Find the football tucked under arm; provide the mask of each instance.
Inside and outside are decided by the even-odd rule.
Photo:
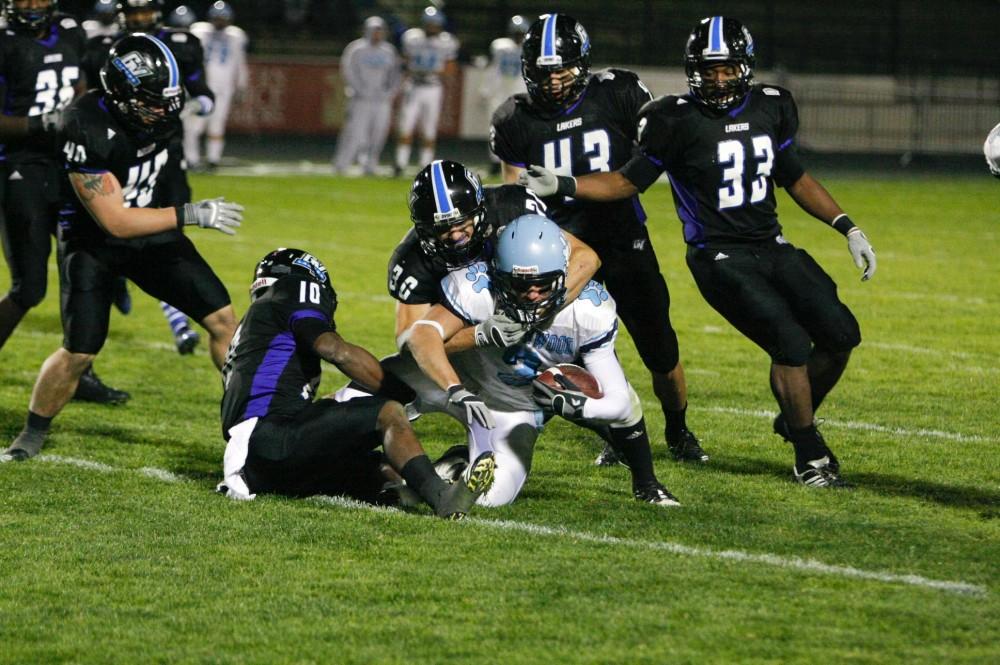
[[[564,363],[549,368],[537,376],[533,382],[533,397],[540,406],[568,419],[579,419],[584,417],[584,408],[590,399],[601,399],[604,395],[598,380],[586,369],[575,364]]]

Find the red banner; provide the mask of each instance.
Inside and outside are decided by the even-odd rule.
[[[249,87],[243,98],[233,105],[228,124],[228,131],[233,134],[262,134],[335,135],[343,123],[345,109],[344,89],[337,60],[263,60],[251,58],[249,65]],[[460,123],[462,83],[460,67],[454,66],[444,78],[445,91],[439,131],[442,136],[456,136]]]

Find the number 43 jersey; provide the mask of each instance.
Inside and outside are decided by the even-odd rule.
[[[0,30],[0,98],[3,104],[2,113],[7,116],[34,117],[67,107],[74,98],[74,87],[81,78],[80,62],[85,42],[85,34],[74,18],[57,13],[53,18],[47,33],[40,39],[8,30]],[[59,148],[47,133],[13,140],[6,145],[0,144],[0,160],[13,164],[39,161],[58,162]]]
[[[615,171],[625,165],[634,154],[639,109],[653,97],[635,73],[627,70],[610,69],[595,72],[578,100],[555,114],[545,114],[536,108],[527,94],[513,95],[493,113],[490,148],[503,162],[524,168],[530,165],[540,165],[560,175],[577,176],[595,172]],[[607,203],[586,202],[567,197],[548,197],[545,201],[552,219],[582,240],[597,247],[613,242],[631,246],[634,232],[639,232],[647,217],[637,198]]]
[[[102,92],[91,90],[79,98],[67,111],[64,132],[63,154],[68,172],[91,174],[110,172],[117,178],[122,188],[126,207],[162,207],[156,195],[156,187],[160,172],[167,160],[167,150],[172,134],[145,134],[126,130],[112,113]],[[59,223],[60,238],[68,241],[89,240],[104,240],[116,244],[140,244],[172,237],[179,231],[170,231],[134,240],[112,239],[104,233],[82,205],[66,179]]]
[[[640,153],[621,172],[642,191],[649,187],[664,170],[668,173],[678,215],[683,224],[685,242],[698,247],[721,248],[770,239],[782,232],[777,217],[774,187],[792,185],[805,173],[796,154],[794,140],[798,127],[797,109],[790,92],[776,86],[754,85],[740,105],[726,112],[711,111],[688,96],[668,96],[659,98],[641,109],[638,128]]]

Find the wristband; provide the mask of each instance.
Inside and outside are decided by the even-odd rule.
[[[184,206],[177,206],[174,208],[177,221],[177,226],[178,230],[182,230],[185,223],[184,221],[185,217],[184,210]]]
[[[577,187],[577,183],[575,178],[571,176],[557,176],[557,189],[556,193],[563,196],[570,197],[575,195]]]
[[[833,228],[845,236],[856,226],[851,220],[846,213],[842,213],[833,219],[830,224]]]
[[[449,400],[458,392],[465,390],[464,384],[459,383],[458,384],[454,384],[448,387],[446,391]]]

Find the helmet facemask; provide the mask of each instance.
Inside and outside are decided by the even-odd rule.
[[[726,111],[740,104],[748,93],[753,83],[753,70],[755,65],[754,42],[748,30],[737,20],[719,16],[703,19],[692,32],[685,47],[685,69],[691,94],[698,102],[715,111]],[[735,77],[722,80],[705,76],[708,70],[719,65],[731,67],[735,70]]]
[[[48,27],[57,8],[58,4],[57,0],[49,0],[48,6],[41,8],[17,8],[15,0],[6,0],[3,5],[9,26],[13,31],[31,34],[37,34]]]
[[[513,273],[494,270],[490,278],[493,284],[497,310],[512,320],[531,326],[538,326],[544,324],[556,314],[564,301],[566,292],[564,271],[555,271],[538,274],[529,271],[519,272],[516,265]],[[534,289],[541,296],[533,301],[528,294]]]
[[[462,267],[478,260],[492,231],[486,212],[485,194],[479,177],[458,162],[447,160],[436,160],[424,168],[415,178],[410,192],[409,207],[412,221],[423,252],[427,256],[451,269]]]
[[[591,61],[590,43],[588,34],[581,24],[571,17],[565,15],[553,14],[540,17],[529,29],[522,48],[522,74],[528,93],[535,105],[545,111],[554,112],[566,107],[580,97],[589,82]],[[558,83],[553,83],[553,73],[559,79]]]

